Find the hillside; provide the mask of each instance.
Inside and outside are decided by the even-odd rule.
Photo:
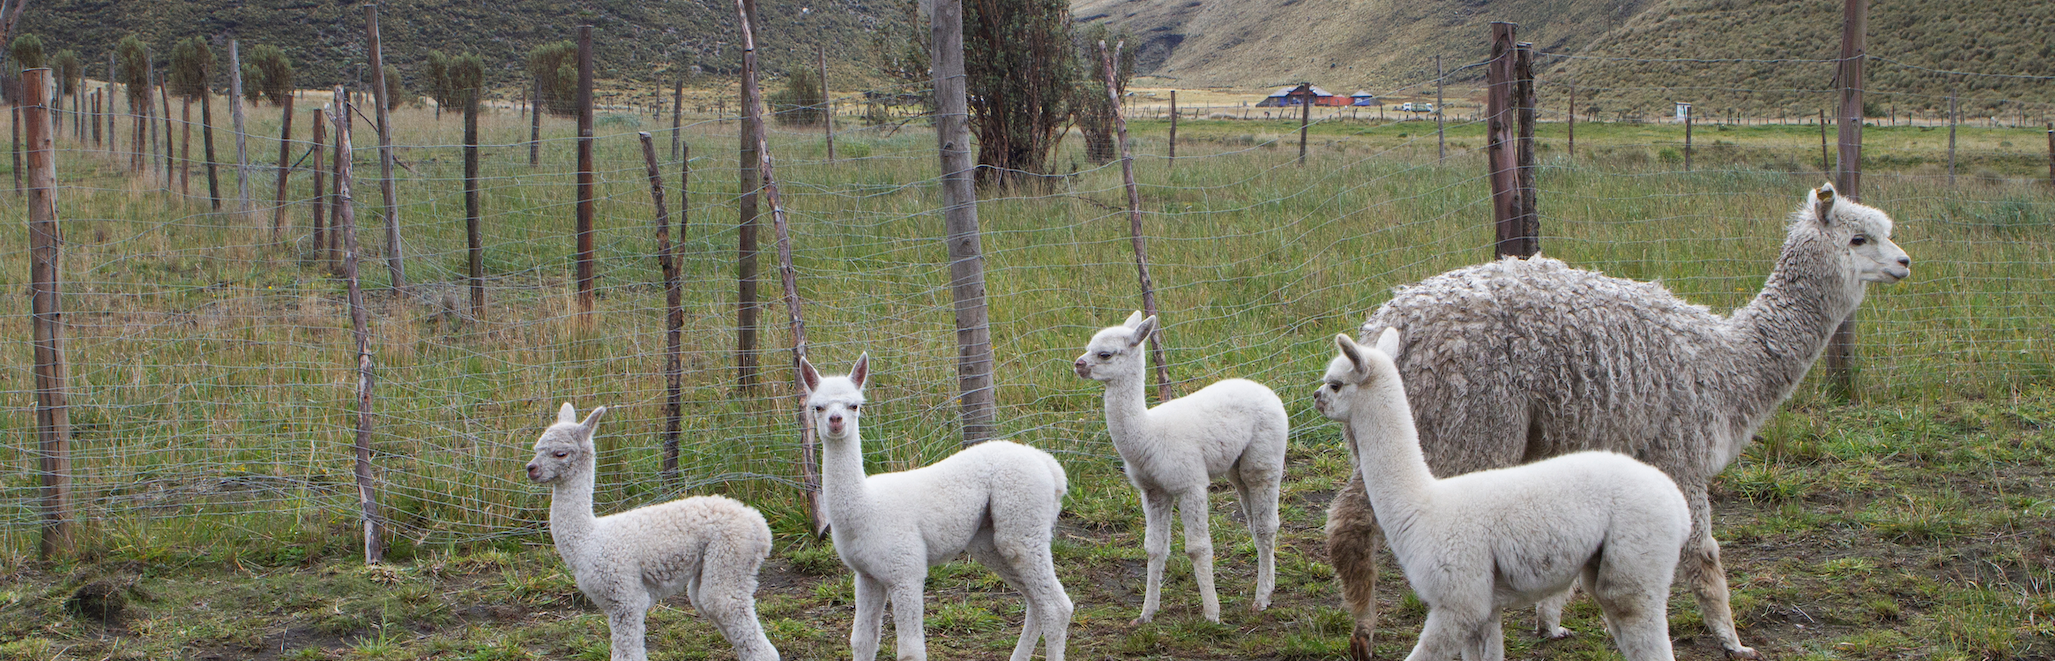
[[[515,82],[528,49],[545,42],[575,39],[577,25],[591,22],[600,78],[637,81],[668,79],[672,61],[713,74],[734,72],[740,65],[740,40],[734,37],[736,14],[732,0],[702,0],[698,2],[643,2],[639,0],[496,0],[490,3],[443,0],[390,0],[380,3],[380,24],[386,62],[399,66],[411,89],[429,50],[479,53],[487,61],[489,78],[500,85]],[[104,76],[106,52],[124,35],[137,32],[161,58],[177,39],[198,35],[218,38],[217,55],[226,63],[226,38],[237,37],[247,45],[264,42],[284,48],[298,69],[299,87],[320,87],[357,80],[365,58],[363,2],[327,0],[43,0],[29,6],[16,31],[40,34],[51,49],[75,48],[86,58],[89,76]],[[763,61],[768,71],[814,65],[816,44],[826,40],[832,75],[860,74],[871,41],[866,32],[904,13],[888,0],[757,0]]]
[[[1430,91],[1436,53],[1450,69],[1488,57],[1488,22],[1502,20],[1519,23],[1519,36],[1549,55],[1537,63],[1546,107],[1562,93],[1561,82],[1572,82],[1610,117],[1616,110],[1651,115],[1666,111],[1670,101],[1695,101],[1708,110],[1743,107],[1759,115],[1783,112],[1809,115],[1831,99],[1832,58],[1838,57],[1841,3],[1830,0],[1077,0],[1072,13],[1081,23],[1106,22],[1141,36],[1140,72],[1163,78],[1162,84],[1192,87],[1269,87],[1308,79],[1332,90],[1368,89],[1382,93]],[[1870,52],[1876,58],[1867,79],[1878,110],[1945,107],[1949,75],[1928,69],[1986,74],[2047,74],[2055,71],[2055,3],[1992,3],[1975,0],[1912,0],[1871,3]],[[2026,116],[2044,116],[2055,95],[2055,79],[1963,76],[1960,85],[1967,111],[2016,112],[2020,100],[2037,104]],[[1482,72],[1473,70],[1456,75],[1458,81],[1479,81]]]

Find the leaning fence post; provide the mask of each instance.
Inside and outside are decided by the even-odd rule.
[[[367,564],[382,564],[384,548],[382,529],[371,460],[372,411],[375,374],[369,341],[368,316],[359,279],[359,246],[354,216],[351,175],[351,111],[341,86],[337,86],[337,117],[333,118],[337,133],[336,219],[343,238],[344,249],[343,270],[347,284],[348,302],[355,343],[358,376],[356,401],[357,423],[354,444],[356,481],[364,533],[365,560]]]
[[[666,295],[666,342],[663,372],[666,382],[665,416],[666,426],[663,438],[660,474],[667,484],[675,484],[678,469],[679,443],[682,427],[682,287],[677,252],[670,238],[669,215],[652,137],[647,131],[640,135],[655,214],[655,234],[658,265],[663,278]],[[682,209],[679,242],[684,240],[684,218]],[[681,188],[690,174],[681,175]]]
[[[313,181],[311,220],[311,252],[314,261],[318,262],[325,258],[325,213],[329,201],[326,191],[326,169],[323,165],[324,148],[326,139],[324,117],[327,111],[326,107],[312,111],[311,139],[312,143],[310,159]]]
[[[26,114],[28,224],[30,243],[30,285],[36,396],[36,419],[42,516],[40,556],[47,560],[71,550],[74,524],[71,502],[70,430],[68,412],[68,368],[65,353],[61,268],[61,230],[56,212],[56,151],[52,142],[48,106],[52,70],[40,67],[21,72],[21,92],[32,104]]]
[[[779,256],[779,266],[784,299],[788,312],[793,353],[793,391],[796,397],[805,397],[801,369],[808,347],[793,263],[788,219],[782,204],[774,173],[773,161],[761,130],[756,133],[757,170],[762,176],[763,194],[770,207]],[[820,510],[818,501],[819,483],[815,455],[815,437],[811,416],[806,415],[803,407],[799,407],[802,443],[801,475],[810,520],[817,535],[825,532],[827,523]],[[743,108],[744,115],[756,118],[753,124],[761,128],[763,111],[756,73],[756,50],[750,18],[752,13],[746,5],[750,0],[737,0],[741,36],[743,41],[743,95],[752,102]]]
[[[1118,43],[1110,54],[1102,40],[1099,45],[1108,97],[1112,105],[1120,152],[1124,184],[1127,195],[1131,236],[1142,294],[1145,315],[1154,317],[1158,314],[1148,262],[1145,235],[1143,231],[1139,192],[1133,170],[1133,159],[1127,137],[1127,129],[1114,67],[1124,42]],[[1167,373],[1167,363],[1161,338],[1164,324],[1159,318],[1155,331],[1149,336],[1151,355],[1155,368],[1159,403],[1171,401],[1174,395]]]
[[[386,246],[386,259],[393,292],[405,291],[407,286],[393,170],[395,155],[391,140],[392,129],[388,109],[388,84],[384,77],[382,50],[377,19],[377,7],[375,3],[365,5],[367,26],[370,78],[373,90],[379,147],[380,177]]]

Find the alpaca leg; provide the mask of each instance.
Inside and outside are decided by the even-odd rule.
[[[1668,586],[1666,581],[1650,581],[1641,576],[1629,577],[1587,569],[1584,575],[1585,588],[1600,606],[1610,635],[1626,661],[1673,661],[1674,655],[1667,630],[1667,608]]]
[[[1376,596],[1377,563],[1376,554],[1382,540],[1359,472],[1351,471],[1350,479],[1334,497],[1328,510],[1326,548],[1330,562],[1341,582],[1344,606],[1350,610],[1355,623],[1350,642],[1350,660],[1369,661],[1373,650],[1372,644],[1378,616]]]
[[[1022,594],[1026,603],[1023,628],[1010,659],[1014,661],[1028,661],[1032,654],[1035,644],[1041,637],[1042,624],[1037,602],[1024,586],[1020,576],[1006,558],[998,550],[993,540],[993,534],[991,528],[985,528],[975,535],[966,548],[966,553],[999,576],[1006,584]]]
[[[924,634],[924,590],[925,566],[920,575],[890,587],[890,598],[897,643],[896,658],[900,661],[926,661]]]
[[[1021,553],[1009,554],[1019,585],[1029,604],[1027,616],[1032,619],[1011,661],[1027,661],[1032,651],[1034,633],[1038,633],[1045,644],[1045,658],[1049,661],[1064,661],[1068,627],[1074,613],[1074,607],[1056,574],[1053,560],[1045,544],[1039,552],[1032,548],[1021,549]]]
[[[1253,482],[1240,494],[1258,556],[1257,580],[1254,599],[1250,610],[1259,611],[1267,609],[1270,604],[1275,585],[1275,540],[1279,525],[1277,502],[1280,484],[1264,475],[1264,481]]]
[[[703,560],[701,574],[693,578],[688,588],[694,605],[723,635],[734,649],[738,661],[776,661],[780,655],[763,632],[755,607],[754,595],[757,588],[757,571],[762,558],[745,556],[734,549],[715,545]]]
[[[1147,556],[1147,569],[1145,587],[1145,596],[1141,614],[1132,623],[1139,624],[1151,622],[1160,605],[1160,585],[1171,541],[1170,521],[1172,513],[1172,499],[1168,493],[1143,489],[1142,494],[1145,520],[1144,545]]]
[[[1750,659],[1759,658],[1757,651],[1741,644],[1734,624],[1729,601],[1729,591],[1719,552],[1719,545],[1710,532],[1711,512],[1705,485],[1698,483],[1684,488],[1692,517],[1692,531],[1684,546],[1682,558],[1678,566],[1683,578],[1695,594],[1704,623],[1717,638],[1730,656]]]
[[[1202,487],[1180,495],[1178,506],[1179,514],[1184,524],[1185,536],[1185,550],[1193,565],[1195,581],[1202,600],[1202,613],[1207,621],[1220,623],[1220,608],[1214,582],[1213,563],[1213,550],[1210,538],[1208,492]]]
[[[645,636],[645,614],[652,604],[647,593],[638,592],[631,595],[620,595],[618,599],[606,605],[610,633],[611,661],[646,661]]]
[[[1464,655],[1465,661],[1504,661],[1502,610],[1492,609],[1490,616],[1472,630]]]
[[[879,645],[887,592],[883,582],[862,573],[856,573],[854,577],[854,590],[855,612],[850,642],[854,661],[875,661]]]
[[[1423,625],[1415,646],[1405,661],[1449,661],[1464,653],[1464,641],[1474,627],[1471,623],[1460,621],[1444,609],[1431,609]]]
[[[1561,639],[1571,636],[1574,632],[1560,625],[1562,611],[1576,593],[1574,586],[1544,598],[1535,604],[1536,625],[1535,634],[1543,639]]]

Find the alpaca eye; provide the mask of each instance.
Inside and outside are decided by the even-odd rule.
[[[853,412],[860,410],[861,406],[860,404],[852,404],[849,409]]]
[[[1097,353],[1097,357],[1102,360],[1110,359],[1113,354],[1107,351],[1102,351]]]
[[[822,412],[826,409],[824,405],[817,405],[813,407],[816,412]]]
[[[1342,389],[1342,385],[1337,382],[1335,383],[1329,383],[1328,385],[1329,389],[1337,392]]]
[[[553,456],[557,458],[564,458],[568,456],[570,452],[561,450],[553,452]]]
[[[1856,235],[1851,240],[1851,246],[1860,246],[1865,245],[1868,241],[1868,237],[1861,235]]]

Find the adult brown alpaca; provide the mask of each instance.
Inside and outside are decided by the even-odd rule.
[[[1695,592],[1705,624],[1731,656],[1755,658],[1735,632],[1718,544],[1711,534],[1707,483],[1739,454],[1758,428],[1797,387],[1837,326],[1860,305],[1868,282],[1890,283],[1910,276],[1910,259],[1890,239],[1892,220],[1879,210],[1839,197],[1831,186],[1821,186],[1792,214],[1780,256],[1762,291],[1747,305],[1724,317],[1681,300],[1661,285],[1614,278],[1545,258],[1503,260],[1451,271],[1401,289],[1361,327],[1365,342],[1391,327],[1401,330],[1405,342],[1398,361],[1427,462],[1438,478],[1510,466],[1582,450],[1610,450],[1635,456],[1668,473],[1685,493],[1693,528],[1680,559],[1679,578]],[[1376,621],[1375,556],[1381,540],[1360,473],[1334,497],[1327,524],[1329,555],[1356,623],[1351,640],[1351,658],[1369,660]],[[1570,633],[1557,625],[1566,592],[1537,604],[1537,633],[1554,638]]]

